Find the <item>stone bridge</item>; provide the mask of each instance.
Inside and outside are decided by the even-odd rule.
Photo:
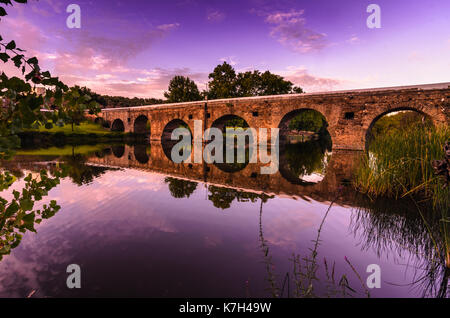
[[[360,156],[360,152],[340,150],[334,151],[328,164],[324,178],[318,183],[301,183],[298,177],[290,176],[281,165],[280,169],[277,173],[269,175],[260,173],[261,163],[249,163],[240,171],[230,172],[215,164],[195,163],[175,163],[167,157],[160,142],[151,142],[149,146],[143,145],[134,146],[124,145],[114,146],[89,158],[87,163],[109,167],[135,169],[155,173],[195,182],[201,182],[220,187],[230,188],[246,192],[262,193],[290,197],[299,197],[307,200],[311,199],[321,202],[335,201],[341,205],[353,205],[355,200],[355,192],[352,186],[341,187],[344,184],[349,184]]]
[[[194,132],[194,120],[203,120],[203,130],[213,126],[220,127],[223,122],[234,116],[242,118],[253,128],[280,128],[282,132],[287,130],[291,119],[305,109],[311,109],[320,112],[325,118],[328,124],[328,130],[332,138],[333,149],[354,150],[364,150],[368,133],[375,122],[381,117],[389,113],[404,110],[412,110],[428,116],[436,125],[448,125],[450,118],[450,83],[428,85],[330,92],[242,98],[205,101],[124,108],[103,109],[96,119],[102,121],[113,130],[137,133],[148,133],[151,139],[160,141],[163,135],[170,135],[171,131],[184,123]]]

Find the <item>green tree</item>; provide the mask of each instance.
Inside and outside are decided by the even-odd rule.
[[[78,85],[69,89],[64,95],[64,100],[59,108],[60,112],[60,116],[67,122],[71,123],[72,131],[74,131],[74,124],[78,125],[84,120],[85,116],[85,111],[89,111],[89,113],[93,114],[98,113],[99,109],[98,104],[88,95],[84,95],[82,90]]]
[[[10,158],[15,148],[20,147],[20,140],[16,134],[25,128],[38,127],[42,125],[50,129],[53,124],[69,116],[61,109],[54,111],[53,106],[60,108],[64,104],[70,104],[74,96],[69,88],[56,77],[52,77],[49,71],[42,72],[36,57],[26,58],[23,49],[17,47],[15,41],[4,42],[0,34],[0,60],[4,63],[12,62],[21,72],[25,80],[15,77],[9,78],[3,71],[0,75],[0,159]],[[19,244],[23,235],[27,231],[35,231],[34,224],[53,216],[60,208],[53,199],[49,205],[44,204],[41,209],[36,209],[34,204],[48,194],[49,190],[56,186],[64,175],[58,168],[50,178],[44,169],[38,178],[33,178],[31,174],[24,178],[25,185],[21,192],[14,190],[12,199],[8,200],[0,197],[0,259]],[[3,168],[0,172],[0,189],[7,189],[15,182],[16,178]],[[39,85],[45,88],[45,94],[41,95],[36,93],[32,86]],[[0,6],[0,17],[7,15],[6,9]],[[13,5],[10,0],[0,0],[0,4]],[[80,95],[74,99],[87,101],[87,97]],[[27,0],[14,0],[18,3],[27,3]],[[74,104],[81,105],[76,100]]]
[[[258,70],[243,72],[237,74],[232,66],[225,62],[222,64],[217,66],[209,76],[209,88],[208,97],[211,99],[240,97],[261,96],[300,93],[304,91],[299,87],[294,86],[292,82],[286,80],[281,76],[273,74],[269,71],[262,73]]]
[[[167,101],[171,103],[182,102],[197,101],[202,99],[202,97],[197,86],[194,81],[192,81],[189,77],[179,76],[175,76],[169,83],[168,91],[164,93],[165,98],[166,96]]]
[[[298,87],[294,87],[294,85],[292,82],[284,80],[284,78],[278,75],[273,74],[267,70],[261,75],[259,91],[259,95],[277,95],[297,93],[303,93],[302,89]]]
[[[237,97],[236,74],[235,70],[231,65],[226,62],[222,64],[217,66],[216,67],[213,72],[208,75],[210,80],[208,84],[209,88],[208,97],[211,99],[216,99]]]

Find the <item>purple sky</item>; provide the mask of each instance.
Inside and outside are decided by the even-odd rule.
[[[216,65],[225,60],[230,63],[239,71],[257,69],[263,71],[268,70],[286,77],[309,92],[317,91],[445,82],[450,81],[450,0],[343,0],[339,1],[311,0],[166,0],[162,1],[140,0],[121,1],[107,0],[84,1],[80,0],[30,0],[29,5],[8,6],[8,15],[0,23],[0,33],[5,40],[15,39],[19,47],[27,49],[29,54],[37,55],[44,69],[48,69],[67,83],[87,86],[98,92],[113,95],[148,97],[161,97],[173,75],[190,76],[203,90],[208,75]],[[366,7],[374,2],[381,7],[382,29],[368,29]],[[81,6],[81,29],[68,29],[66,8],[71,2]],[[11,75],[14,68],[1,64],[1,68]]]

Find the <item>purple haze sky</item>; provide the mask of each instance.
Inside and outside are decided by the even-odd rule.
[[[189,76],[196,81],[200,89],[204,89],[208,75],[216,65],[225,60],[230,63],[239,71],[258,69],[262,71],[268,70],[283,76],[304,88],[308,92],[343,89],[433,83],[450,81],[450,0],[344,0],[340,1],[310,0],[221,0],[177,0],[153,1],[135,0],[125,1],[103,0],[90,1],[74,0],[30,0],[30,4],[9,6],[7,15],[0,23],[0,33],[6,41],[13,39],[30,54],[37,55],[44,69],[48,69],[67,83],[87,86],[100,93],[114,95],[148,97],[161,97],[173,75]],[[370,29],[366,26],[367,6],[376,2],[381,8],[381,29]],[[66,8],[71,2],[81,6],[81,29],[68,29]],[[1,69],[12,75],[13,67],[1,64]]]

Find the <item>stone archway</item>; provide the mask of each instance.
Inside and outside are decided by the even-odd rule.
[[[189,127],[187,123],[180,119],[175,119],[167,123],[163,130],[161,137],[161,142],[164,153],[169,160],[172,160],[172,149],[182,138],[186,138],[186,136],[180,136],[178,140],[172,140],[172,134],[175,130],[179,128],[183,128],[187,129],[186,131],[190,136],[191,141],[191,145],[192,145],[193,137],[192,132]],[[180,150],[180,155],[185,160],[191,155],[192,151],[192,147],[188,149],[184,149]]]
[[[426,121],[433,125],[435,124],[432,117],[426,113],[418,109],[411,107],[397,107],[399,108],[395,108],[387,110],[378,115],[374,118],[372,120],[366,131],[365,136],[365,148],[367,151],[369,144],[373,138],[373,136],[372,131],[375,124],[381,119],[386,116],[390,114],[393,114],[401,112],[412,112],[418,114],[422,116],[422,122]]]
[[[139,134],[144,134],[148,136],[152,135],[151,134],[151,131],[148,117],[144,115],[141,115],[137,117],[134,122],[134,133]]]
[[[111,130],[114,131],[119,132],[123,132],[125,131],[125,127],[123,121],[120,119],[115,119],[112,124],[111,126]]]

